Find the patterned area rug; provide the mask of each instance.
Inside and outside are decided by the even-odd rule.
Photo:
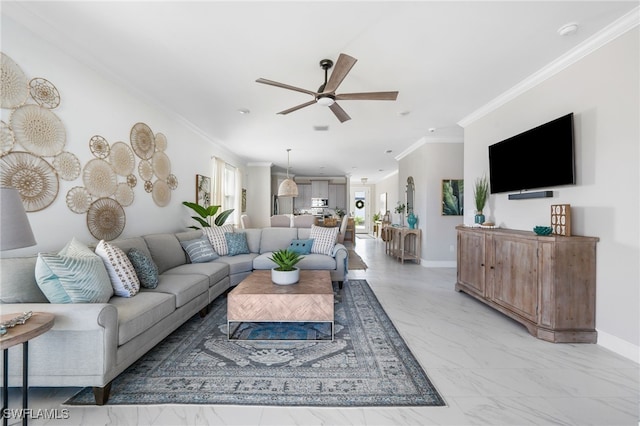
[[[211,312],[203,319],[196,315],[114,380],[108,405],[167,404],[213,404],[291,406],[441,406],[445,404],[393,325],[365,280],[350,280],[340,292],[336,284],[335,325],[335,339],[331,341],[231,341],[227,340],[226,297],[222,296],[215,301]],[[65,403],[69,405],[94,405],[92,388],[85,388]]]

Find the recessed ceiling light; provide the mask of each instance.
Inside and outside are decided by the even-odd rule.
[[[569,23],[564,25],[557,30],[558,34],[562,36],[565,36],[573,34],[578,30],[578,24],[573,22],[574,23]]]
[[[430,128],[427,130],[431,133],[434,133],[436,130],[436,128],[432,128],[434,127]]]
[[[384,152],[387,154],[389,154],[393,152],[391,149],[389,149]]]
[[[406,116],[410,114],[410,111],[404,110],[406,111],[402,111],[397,114],[401,116]]]
[[[329,126],[327,125],[316,125],[312,128],[316,131],[327,131],[329,130]]]
[[[243,115],[245,114],[249,114],[250,112],[250,110],[246,108],[241,108],[237,110],[238,112],[239,113]]]

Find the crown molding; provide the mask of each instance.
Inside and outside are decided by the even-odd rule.
[[[460,120],[457,124],[464,128],[479,119],[500,107],[582,59],[640,24],[640,7],[635,8],[600,31],[587,39],[571,50],[516,85],[506,92],[500,95],[482,107]]]

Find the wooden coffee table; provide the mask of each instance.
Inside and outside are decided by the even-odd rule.
[[[271,283],[271,270],[259,270],[254,272],[244,280],[228,294],[227,303],[228,337],[231,335],[230,331],[232,322],[326,322],[330,323],[332,340],[334,335],[334,295],[329,271],[323,270],[301,270],[299,283],[289,285],[278,285]]]

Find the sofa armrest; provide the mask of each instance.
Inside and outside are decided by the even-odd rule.
[[[29,362],[30,383],[34,386],[103,386],[112,379],[110,372],[114,370],[117,363],[116,355],[118,346],[118,315],[115,306],[105,303],[87,303],[65,304],[35,303],[22,303],[0,305],[3,314],[13,313],[20,314],[27,311],[51,313],[55,315],[54,325],[50,331],[30,341],[29,348]],[[20,351],[9,351],[12,362],[10,377],[21,370]],[[73,376],[81,377],[80,381],[74,381]],[[50,371],[55,371],[57,375],[52,375]]]

